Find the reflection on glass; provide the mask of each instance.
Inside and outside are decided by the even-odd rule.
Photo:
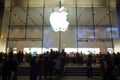
[[[89,27],[78,27],[78,39],[86,38],[91,39],[95,38],[94,37],[93,32],[94,34],[94,31],[92,27],[88,28]]]
[[[58,47],[59,43],[59,39],[58,32],[54,32],[52,28],[50,27],[52,26],[46,26],[44,27],[43,40],[43,47],[48,48],[54,47]]]

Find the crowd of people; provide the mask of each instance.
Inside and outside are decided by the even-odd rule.
[[[17,73],[18,63],[13,53],[13,51],[10,51],[7,57],[6,53],[4,56],[0,55],[0,64],[2,64],[1,69],[2,67],[2,80],[17,80]],[[6,56],[5,57],[5,55],[6,55]]]
[[[48,51],[43,54],[34,54],[36,55],[30,54],[24,54],[24,53],[20,51],[16,54],[14,54],[12,50],[7,54],[1,52],[0,55],[0,67],[2,70],[2,80],[17,80],[17,73],[18,65],[21,63],[25,63],[25,62],[30,64],[30,80],[37,80],[39,77],[39,80],[41,80],[42,76],[44,76],[44,80],[45,79],[49,78],[52,79],[54,75],[57,78],[55,79],[59,79],[63,77],[65,69],[65,67],[68,63],[80,65],[86,64],[86,68],[87,72],[86,76],[89,78],[90,77],[92,77],[92,64],[100,64],[100,68],[102,73],[103,80],[117,80],[116,76],[112,73],[115,68],[117,67],[119,70],[120,72],[120,54],[119,52],[110,54],[108,51],[106,54],[101,53],[97,54],[90,54],[86,55],[81,52],[80,53],[76,52],[77,53],[70,52],[72,53],[68,54],[63,50],[61,52],[59,51],[53,51],[52,48],[50,52]]]
[[[49,74],[49,79],[50,77],[51,79],[54,74],[56,78],[59,79],[62,77],[64,71],[65,61],[66,55],[65,57],[65,53],[66,52],[62,51],[61,55],[60,52],[53,53],[55,52],[51,50],[50,54],[49,52],[47,52],[41,55],[40,54],[37,61],[37,57],[36,56],[32,56],[30,63],[31,69],[30,80],[37,80],[37,77],[39,77],[39,80],[41,79],[42,72],[45,79],[47,79]]]

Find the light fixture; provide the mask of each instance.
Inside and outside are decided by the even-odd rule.
[[[60,7],[59,11],[54,11],[56,12],[51,13],[50,18],[50,23],[52,27],[55,32],[62,31],[66,31],[68,27],[69,23],[67,20],[67,16],[68,14],[65,10],[64,12],[64,8],[65,7]],[[61,4],[59,5],[61,6]],[[61,2],[60,1],[60,3],[61,3]]]

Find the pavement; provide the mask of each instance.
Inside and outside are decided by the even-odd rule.
[[[48,79],[44,79],[44,77],[42,76],[42,79],[41,80],[102,80],[102,77],[101,76],[94,76],[89,78],[85,76],[64,76],[64,77],[56,79],[54,76],[52,79],[51,78],[48,78]],[[17,76],[17,80],[30,80],[30,76],[29,75],[19,75]],[[73,64],[68,64],[67,67],[85,67],[85,65],[73,65]],[[29,64],[21,64],[21,65],[19,65],[20,67],[29,67]],[[96,65],[96,64],[93,64],[93,67],[99,67],[99,65],[98,64]],[[2,76],[0,75],[0,80],[2,80]],[[118,80],[120,80],[120,76],[117,77],[118,78]],[[38,78],[37,80],[39,80]],[[39,77],[38,77],[39,78]]]
[[[57,79],[54,77],[51,79],[44,79],[43,76],[41,80],[101,80],[103,79],[99,76],[95,76],[91,78],[87,78],[86,76],[65,76],[62,78]],[[17,79],[20,80],[30,80],[29,77],[30,76],[17,76]],[[2,77],[0,75],[0,80],[2,80]],[[39,80],[38,78],[37,80]]]

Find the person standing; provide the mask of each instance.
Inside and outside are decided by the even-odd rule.
[[[92,55],[90,54],[89,53],[88,58],[86,62],[87,74],[88,79],[90,77],[92,77]]]
[[[104,67],[103,76],[103,80],[118,80],[114,74],[111,72],[113,72],[113,68],[114,68],[111,62],[111,61],[106,59],[104,62]]]
[[[17,80],[17,74],[18,62],[15,58],[13,52],[13,50],[11,50],[8,55],[8,58],[5,62],[3,67],[2,80]]]
[[[30,80],[37,80],[38,72],[38,67],[37,63],[36,56],[32,56],[32,58],[30,62],[30,72],[31,70],[30,75]]]
[[[42,56],[40,55],[37,63],[38,65],[38,69],[39,73],[38,71],[39,80],[43,79],[42,78],[42,74],[44,65],[44,61]]]
[[[59,56],[56,56],[58,57],[54,60],[55,64],[54,66],[55,70],[55,73],[56,79],[60,79],[62,75],[62,73],[61,75],[62,71],[61,68],[62,70],[62,65],[61,60]]]

